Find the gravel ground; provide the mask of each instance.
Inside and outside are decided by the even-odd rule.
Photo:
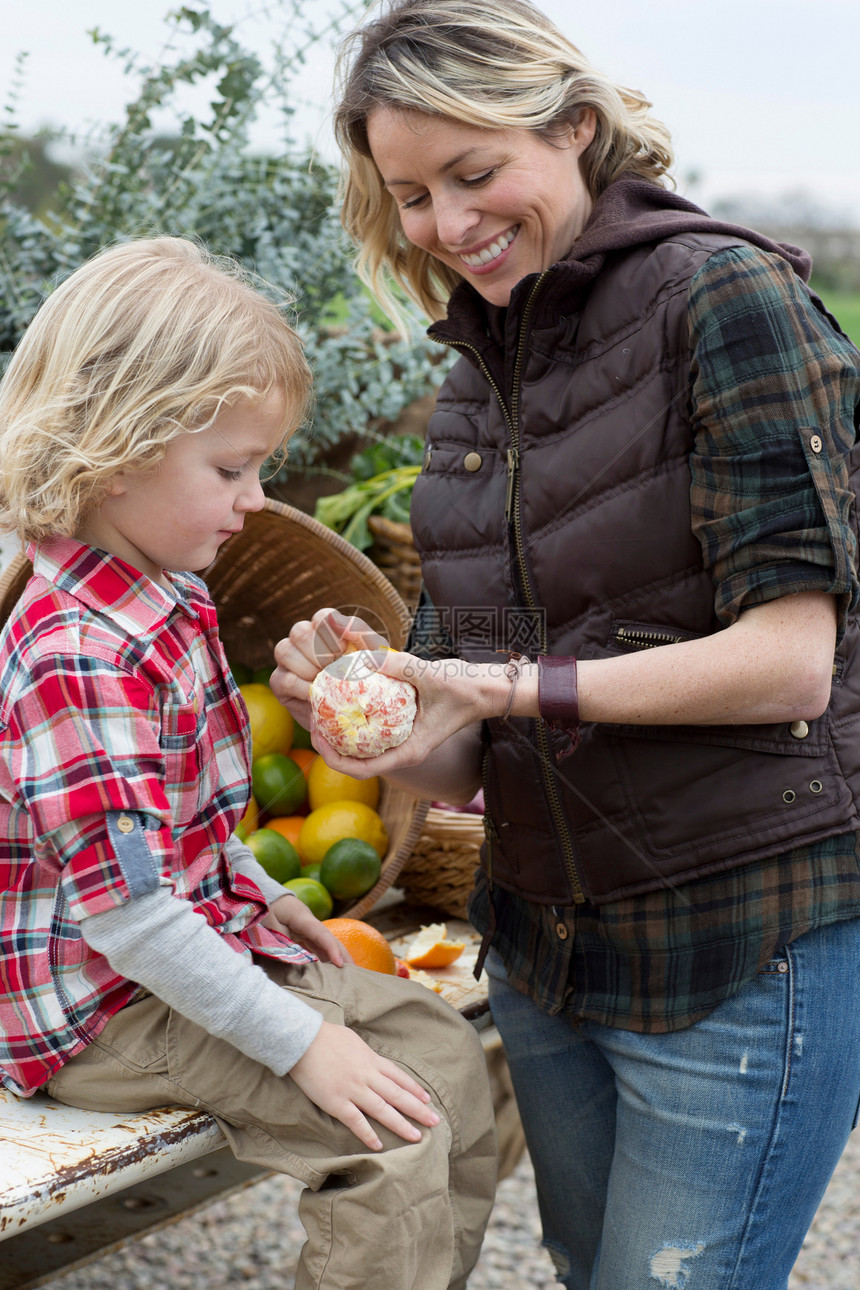
[[[296,1257],[304,1236],[296,1215],[299,1184],[281,1176],[257,1183],[193,1216],[143,1238],[102,1259],[52,1281],[46,1290],[204,1290],[241,1286],[246,1290],[291,1290]],[[497,1202],[478,1266],[469,1281],[470,1290],[548,1290],[556,1284],[547,1254],[538,1246],[540,1237],[530,1162],[524,1156],[514,1174],[500,1185]],[[860,1133],[853,1134],[824,1199],[789,1282],[789,1290],[857,1290],[860,1279],[860,1199],[857,1182],[860,1159]]]

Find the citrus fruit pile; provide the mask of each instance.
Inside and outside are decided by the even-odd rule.
[[[312,747],[309,735],[284,708],[266,682],[273,669],[261,669],[255,673],[234,665],[233,672],[248,711],[252,749],[252,796],[237,830],[265,871],[295,893],[322,921],[361,898],[377,883],[390,840],[378,810],[380,787],[378,778],[359,780],[330,769]]]

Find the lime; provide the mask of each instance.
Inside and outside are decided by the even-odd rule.
[[[302,867],[300,876],[320,881],[321,864],[317,863],[311,864]]]
[[[288,755],[272,751],[256,759],[252,766],[252,793],[260,808],[273,816],[292,816],[304,803],[307,791],[307,782],[301,769]]]
[[[358,838],[345,838],[333,844],[327,851],[321,865],[320,880],[337,900],[352,900],[363,896],[378,881],[381,870],[381,861],[378,852],[370,843]]]
[[[254,683],[265,685],[269,687],[272,674],[275,669],[274,663],[255,669],[249,679]]]
[[[250,848],[258,862],[268,875],[277,881],[284,883],[299,876],[301,872],[301,865],[298,852],[291,842],[280,834],[264,827],[256,830],[248,836],[246,845]]]
[[[234,681],[237,686],[241,686],[248,683],[252,680],[252,674],[249,668],[243,663],[238,662],[230,664],[232,674]]]
[[[333,909],[333,903],[331,895],[321,882],[311,878],[297,877],[287,881],[284,885],[309,907],[312,913],[321,920],[329,917]]]
[[[313,746],[311,740],[310,733],[294,719],[293,747],[298,748],[312,749]]]

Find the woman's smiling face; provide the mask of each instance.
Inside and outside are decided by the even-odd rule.
[[[528,274],[540,272],[565,256],[585,226],[593,204],[580,170],[579,158],[594,136],[594,113],[586,112],[577,126],[551,143],[531,131],[484,129],[423,113],[379,107],[368,116],[367,131],[371,152],[384,184],[398,206],[403,233],[409,241],[460,273],[490,304],[507,306],[515,284]]]

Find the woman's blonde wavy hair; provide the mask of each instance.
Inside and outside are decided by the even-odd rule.
[[[106,249],[71,274],[44,302],[18,346],[0,386],[0,531],[15,531],[24,543],[54,535],[74,535],[87,512],[100,503],[117,473],[151,470],[158,464],[169,441],[184,432],[202,429],[225,407],[244,399],[255,405],[276,387],[285,395],[282,449],[307,412],[312,378],[298,338],[280,306],[256,289],[256,280],[234,261],[216,256],[186,238],[158,237],[125,242]]]
[[[594,68],[542,13],[523,0],[384,0],[378,17],[346,37],[339,53],[334,131],[344,159],[341,192],[343,225],[358,248],[357,269],[388,313],[397,320],[398,311],[392,285],[402,287],[432,319],[444,315],[447,299],[463,276],[406,241],[401,230],[396,203],[385,187],[371,156],[367,134],[367,118],[378,106],[417,111],[488,129],[530,129],[550,142],[591,107],[598,121],[595,137],[581,158],[584,179],[594,200],[623,172],[657,183],[665,182],[673,160],[669,130],[649,114],[650,104],[640,93],[622,88]]]

